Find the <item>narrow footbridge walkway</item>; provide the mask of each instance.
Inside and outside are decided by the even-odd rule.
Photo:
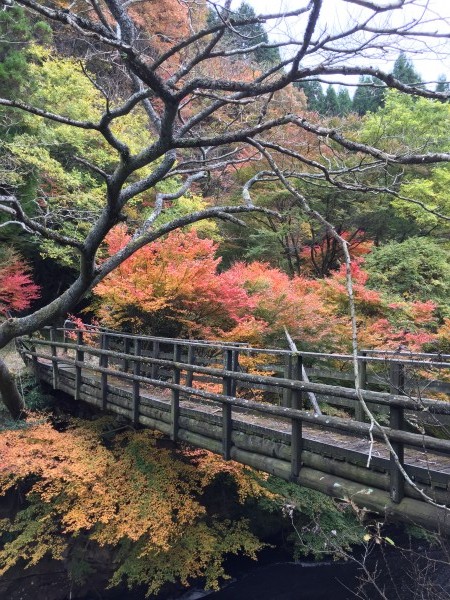
[[[20,339],[19,348],[25,361],[32,366],[40,379],[84,402],[128,417],[134,425],[150,427],[181,441],[219,453],[224,457],[353,503],[391,519],[421,525],[450,535],[450,356],[442,355],[363,351],[358,358],[360,395],[381,426],[373,426],[353,386],[352,357],[348,355],[257,349],[244,345],[127,335],[106,329],[45,328],[33,337]],[[308,402],[315,397],[325,414],[314,413]]]

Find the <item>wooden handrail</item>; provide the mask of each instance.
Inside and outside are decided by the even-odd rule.
[[[64,349],[82,350],[86,353],[99,357],[104,356],[150,364],[187,371],[218,377],[230,377],[237,381],[266,385],[271,387],[291,390],[310,391],[320,394],[343,398],[358,401],[358,395],[354,389],[340,386],[279,378],[226,370],[180,362],[174,364],[173,360],[155,358],[148,356],[137,357],[133,355],[94,347],[87,345],[80,346],[71,343],[57,342],[57,346]],[[367,390],[361,390],[361,394],[364,400],[388,406],[392,405],[420,412],[425,411],[435,414],[450,414],[450,403],[429,398],[412,397]],[[55,342],[34,338],[26,340],[36,345],[53,346]],[[57,358],[62,362],[69,362],[68,359]],[[47,355],[38,355],[42,358],[52,358]],[[34,352],[29,352],[30,356],[34,356]]]
[[[86,328],[81,331],[93,334],[104,334],[112,337],[133,339],[138,338],[142,340],[171,344],[176,344],[206,348],[214,348],[218,350],[231,349],[237,349],[242,352],[249,352],[257,354],[265,354],[277,356],[291,355],[292,351],[284,349],[254,347],[244,343],[201,340],[192,340],[180,338],[171,338],[131,334],[100,328]],[[386,356],[393,356],[393,360],[402,362],[406,364],[420,366],[435,366],[441,368],[450,368],[450,355],[437,353],[433,354],[376,350],[364,350],[362,355],[358,358],[364,357],[367,362],[384,363],[391,361]],[[337,353],[325,353],[300,350],[298,354],[302,356],[312,358],[333,359],[345,361],[353,361],[353,354]],[[438,360],[423,361],[412,359],[411,356],[433,357]],[[62,332],[69,331],[73,333],[78,329],[61,327],[55,329]],[[370,356],[372,354],[382,354],[382,357]],[[51,330],[49,325],[42,330]]]
[[[144,383],[157,387],[180,391],[191,396],[196,396],[210,400],[275,416],[294,419],[319,426],[364,436],[368,438],[372,435],[376,439],[384,439],[381,431],[374,429],[368,424],[337,417],[314,415],[306,411],[285,407],[281,407],[245,399],[227,396],[204,391],[197,388],[189,388],[183,385],[142,376],[137,376],[112,369],[91,365],[85,362],[79,363],[75,360],[67,358],[62,359],[29,351],[26,353],[32,357],[53,360],[57,360],[61,363],[77,366],[106,376],[110,375],[122,379]],[[386,427],[380,428],[390,440],[416,447],[450,454],[450,440],[446,440],[424,435],[401,431]],[[290,386],[298,390],[302,389],[302,382],[290,382],[298,385]],[[220,370],[219,372],[225,376],[231,376],[233,371]],[[185,364],[171,362],[173,368],[182,368]]]

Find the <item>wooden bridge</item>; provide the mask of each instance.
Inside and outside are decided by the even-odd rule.
[[[137,336],[96,329],[47,328],[32,337],[20,339],[19,346],[22,356],[40,379],[82,401],[129,418],[133,424],[150,427],[181,441],[219,453],[224,457],[353,503],[391,519],[420,525],[450,535],[450,482],[450,382],[450,355],[441,355],[364,351],[358,358],[363,398],[382,424],[383,432],[364,421],[364,414],[352,383],[352,356],[253,348],[244,345]],[[328,414],[319,415],[308,409],[306,399],[308,392],[315,395]],[[383,441],[383,433],[389,438],[396,456],[390,454]],[[415,485],[405,482],[399,463]]]

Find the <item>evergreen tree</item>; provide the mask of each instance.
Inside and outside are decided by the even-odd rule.
[[[293,85],[304,92],[307,99],[307,106],[309,110],[318,112],[318,113],[322,114],[324,109],[324,105],[325,97],[323,92],[322,85],[317,81],[308,81],[296,82]]]
[[[371,76],[364,76],[364,75],[359,78],[359,84],[354,95],[353,102],[353,111],[357,113],[361,116],[369,112],[376,112],[379,107],[383,105],[384,95],[383,85],[381,81]]]
[[[331,116],[336,116],[340,114],[340,109],[339,104],[338,97],[334,88],[332,85],[329,85],[326,92],[324,104],[324,114]]]
[[[340,87],[338,94],[339,114],[341,116],[345,116],[349,114],[352,110],[352,101],[349,94],[348,90],[344,87]]]
[[[269,44],[268,36],[262,24],[258,23],[253,23],[240,26],[234,24],[233,27],[238,34],[234,32],[230,29],[226,31],[223,37],[221,46],[234,49],[239,48],[243,49],[252,47],[261,43]],[[257,49],[251,53],[249,53],[249,57],[253,58],[256,62],[262,65],[269,65],[280,61],[280,56],[278,48],[267,48],[263,47]],[[256,14],[252,6],[246,2],[244,0],[233,15],[233,21],[248,20],[255,18]],[[221,23],[215,11],[210,11],[207,22],[209,26]],[[238,55],[240,60],[242,60],[242,55]]]
[[[436,241],[425,237],[411,237],[402,242],[392,241],[373,250],[366,260],[365,267],[369,274],[369,286],[377,290],[411,299],[430,300],[447,303],[450,283],[450,254],[448,250]]]
[[[12,6],[0,11],[0,96],[5,96],[11,99],[15,97],[21,87],[28,79],[28,68],[26,50],[28,43],[35,41],[46,44],[51,38],[51,29],[45,22],[38,20],[32,22],[21,7]]]
[[[436,85],[435,91],[445,93],[450,91],[450,84],[447,80],[447,78],[444,74],[440,74],[438,78],[438,81]]]
[[[412,62],[406,55],[404,52],[401,52],[398,57],[394,64],[392,75],[397,79],[403,83],[408,85],[412,85],[421,84],[422,82],[421,76],[416,71]]]

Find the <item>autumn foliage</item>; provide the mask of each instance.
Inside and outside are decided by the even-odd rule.
[[[199,338],[246,342],[256,345],[285,344],[284,331],[285,326],[301,347],[322,348],[330,351],[349,350],[351,336],[344,264],[324,279],[313,279],[306,275],[291,277],[279,269],[262,262],[237,262],[228,269],[220,272],[221,259],[217,257],[218,243],[201,237],[194,229],[188,232],[178,231],[140,250],[96,287],[97,312],[101,322],[116,328],[129,328],[140,333],[165,333],[160,327],[172,323],[171,333]],[[436,341],[437,318],[435,302],[390,301],[377,291],[368,287],[368,274],[364,269],[364,257],[354,257],[352,268],[355,300],[360,324],[360,341],[365,347],[395,349],[401,345],[411,350],[417,350]],[[115,228],[107,239],[109,255],[117,252],[129,238],[124,225]],[[364,255],[368,250],[368,243],[361,241],[355,247],[355,252]]]
[[[106,448],[100,435],[105,419],[91,423],[71,422],[68,430],[59,433],[48,423],[38,422],[26,429],[2,432],[0,436],[0,496],[15,490],[25,495],[26,505],[14,520],[0,520],[0,576],[21,559],[28,566],[36,564],[46,555],[57,560],[71,560],[77,540],[85,546],[94,543],[114,550],[116,568],[111,581],[113,585],[125,579],[129,586],[145,583],[150,593],[157,592],[166,581],[180,580],[184,585],[190,577],[205,576],[208,587],[216,588],[218,579],[226,575],[221,564],[225,553],[243,552],[252,557],[262,545],[250,531],[245,520],[232,522],[207,513],[201,496],[220,473],[226,473],[238,500],[243,503],[249,496],[274,497],[259,484],[249,469],[233,462],[228,463],[224,470],[222,460],[206,451],[169,450],[158,447],[159,434],[149,431],[119,434]]]
[[[21,311],[29,307],[32,301],[39,297],[39,286],[33,283],[29,267],[23,259],[15,252],[10,250],[2,251],[0,258],[0,316],[4,316],[10,311]]]
[[[230,280],[221,278],[216,271],[221,259],[214,257],[217,246],[212,240],[203,239],[193,230],[187,233],[173,232],[166,239],[157,241],[143,248],[132,256],[95,288],[95,293],[102,300],[97,313],[103,323],[113,326],[128,326],[138,331],[158,318],[177,323],[188,335],[203,337],[231,327],[247,309],[248,297],[244,290]],[[129,240],[125,227],[116,227],[107,238],[108,254],[114,254]]]

